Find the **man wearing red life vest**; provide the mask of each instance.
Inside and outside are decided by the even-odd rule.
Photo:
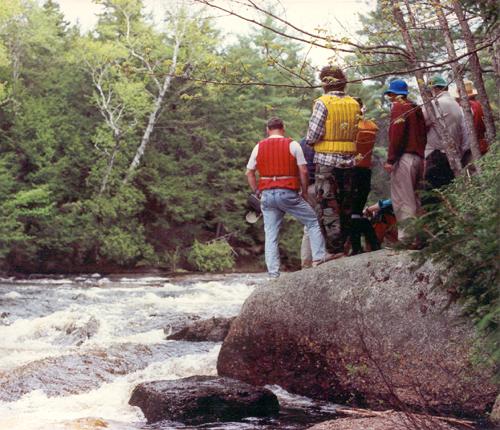
[[[307,201],[308,175],[306,161],[302,150],[298,142],[284,136],[284,125],[282,120],[278,118],[271,118],[267,124],[267,138],[259,142],[254,148],[248,162],[246,175],[250,186],[255,193],[260,196],[265,230],[265,258],[269,276],[275,278],[279,277],[280,273],[279,240],[279,233],[283,218],[286,213],[290,214],[307,227],[311,243],[314,266],[331,259],[331,255],[326,252],[324,239],[315,212]],[[256,171],[259,171],[259,179],[257,183]]]

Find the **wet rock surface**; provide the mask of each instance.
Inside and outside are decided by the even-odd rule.
[[[134,390],[130,399],[129,404],[140,407],[149,423],[165,420],[178,421],[190,424],[198,424],[221,421],[238,421],[246,417],[260,417],[277,415],[279,411],[279,404],[277,398],[271,391],[264,388],[255,387],[232,379],[209,376],[193,376],[179,380],[146,382],[138,385]]]
[[[228,334],[231,323],[234,321],[235,317],[230,318],[215,317],[204,320],[196,321],[181,329],[181,330],[167,336],[167,340],[181,340],[197,342],[203,341],[218,342],[222,342]]]
[[[123,375],[143,369],[153,362],[181,355],[187,351],[192,352],[208,350],[212,345],[199,343],[194,350],[192,344],[180,343],[175,345],[169,344],[146,345],[134,344],[120,344],[105,349],[101,348],[92,349],[79,353],[47,358],[30,363],[8,371],[0,371],[0,401],[9,402],[17,400],[23,395],[35,390],[41,390],[50,397],[81,393],[89,391],[98,387],[103,383],[113,381],[118,375]],[[78,373],[74,369],[79,369]]]
[[[309,427],[309,430],[397,430],[420,429],[451,430],[460,430],[465,427],[452,425],[437,418],[429,417],[407,413],[399,413],[393,412],[380,417],[358,418],[343,418],[325,422]]]
[[[234,321],[221,349],[217,367],[220,375],[239,379],[255,385],[277,384],[291,392],[335,402],[373,408],[423,410],[433,415],[482,416],[490,411],[497,394],[497,387],[490,383],[494,370],[489,364],[478,364],[477,358],[486,356],[482,351],[470,321],[462,317],[462,309],[439,286],[440,278],[431,263],[415,269],[409,254],[383,250],[325,263],[317,268],[288,274],[257,288],[247,300],[238,318]]]

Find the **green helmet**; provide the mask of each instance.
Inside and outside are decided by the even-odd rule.
[[[436,75],[430,79],[428,85],[431,87],[448,87],[449,83],[440,75]]]

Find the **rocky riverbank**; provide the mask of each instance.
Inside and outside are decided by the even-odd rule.
[[[499,389],[491,381],[495,370],[481,349],[481,344],[470,322],[462,316],[462,308],[439,288],[440,276],[431,264],[415,269],[409,255],[386,250],[331,262],[314,269],[292,273],[258,287],[246,301],[239,316],[233,323],[219,355],[218,370],[220,375],[235,378],[256,385],[277,384],[291,392],[334,402],[378,409],[391,408],[410,411],[422,411],[434,415],[444,414],[459,417],[483,417],[491,410]]]

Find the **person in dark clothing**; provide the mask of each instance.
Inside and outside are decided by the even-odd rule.
[[[353,256],[364,251],[361,245],[361,236],[364,236],[370,250],[375,250],[380,249],[380,245],[370,222],[363,215],[363,211],[367,201],[371,188],[371,181],[372,153],[376,140],[378,129],[377,125],[371,120],[366,119],[362,117],[358,125],[358,130],[356,138],[356,146],[358,154],[356,157],[356,164],[353,170],[353,192],[351,222],[350,239]],[[364,112],[364,107],[361,99],[354,98],[360,104],[362,115]]]

